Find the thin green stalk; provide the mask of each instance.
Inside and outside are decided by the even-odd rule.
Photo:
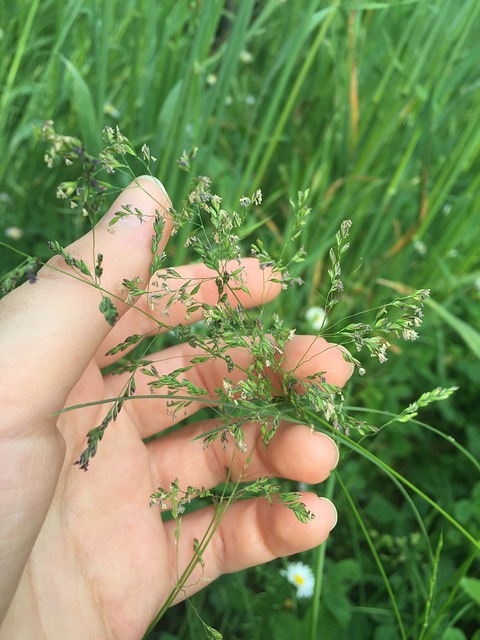
[[[103,115],[107,91],[107,79],[109,60],[110,35],[113,28],[113,13],[114,3],[110,1],[101,3],[100,10],[97,20],[95,38],[96,86],[96,112],[98,120],[101,120]]]
[[[455,578],[451,581],[453,585],[450,589],[446,589],[445,592],[449,594],[436,614],[435,620],[431,623],[425,638],[427,640],[435,640],[437,637],[437,628],[445,617],[456,597],[460,588],[460,582],[462,577],[465,576],[473,563],[478,560],[478,550],[474,549],[471,549],[470,553],[456,573]]]
[[[267,169],[270,163],[281,138],[282,132],[296,102],[307,75],[314,61],[320,47],[324,41],[325,35],[333,20],[340,5],[340,0],[336,0],[334,4],[326,10],[324,21],[316,37],[308,51],[308,53],[292,88],[288,93],[288,97],[282,110],[276,121],[276,125],[269,137],[270,141],[266,149],[262,151],[260,163],[256,168],[255,173],[255,178],[258,183],[261,184]],[[244,174],[245,178],[241,184],[240,192],[242,193],[246,190],[253,171],[252,163],[254,155]]]
[[[241,52],[247,35],[249,25],[256,0],[244,0],[240,6],[233,22],[232,29],[224,48],[221,52],[222,63],[220,69],[218,78],[213,86],[205,96],[204,102],[200,116],[194,120],[197,122],[196,143],[201,150],[206,142],[210,148],[216,148],[220,130],[224,121],[224,113],[226,108],[226,101],[232,81],[236,74]],[[175,255],[176,264],[185,264],[187,251],[185,242],[192,229],[186,228],[179,233],[177,249]],[[210,123],[209,127],[203,126],[206,122]],[[195,162],[191,171],[195,170]]]
[[[426,633],[429,628],[431,612],[437,585],[436,583],[441,551],[443,546],[443,534],[441,533],[437,547],[431,573],[429,594],[427,599],[425,608],[424,621],[419,639],[420,640],[424,640]]]
[[[183,64],[182,75],[175,89],[175,93],[171,92],[169,98],[172,104],[169,110],[168,130],[159,132],[162,136],[164,142],[158,145],[160,152],[158,174],[162,176],[169,175],[169,187],[173,192],[176,187],[178,172],[172,173],[170,169],[174,161],[176,150],[182,151],[180,146],[185,138],[185,130],[192,115],[192,109],[198,109],[198,98],[193,100],[201,79],[199,72],[199,65],[203,63],[213,43],[217,26],[223,11],[222,3],[217,0],[211,0],[208,10],[200,11],[199,22],[187,61]],[[163,126],[161,111],[158,120],[158,124]],[[180,142],[178,138],[179,132],[181,132]]]
[[[226,510],[233,499],[231,495],[224,503],[221,499],[214,516],[196,551],[181,576],[178,580],[174,588],[149,626],[144,636],[144,639],[149,635],[168,609],[170,608],[177,597],[183,590],[187,581],[200,561],[200,559],[215,533]]]
[[[16,46],[12,62],[6,79],[5,84],[2,88],[2,97],[0,101],[0,135],[2,134],[5,121],[8,115],[8,111],[7,106],[12,97],[11,93],[23,58],[25,54],[27,45],[39,6],[41,0],[34,0],[30,3],[28,14],[22,29],[20,37]]]
[[[362,446],[359,442],[355,442],[350,438],[342,433],[336,433],[336,437],[341,441],[349,448],[368,460],[385,472],[393,481],[398,482],[400,486],[403,485],[415,493],[420,497],[435,510],[462,534],[474,547],[477,551],[480,550],[480,540],[478,540],[469,532],[452,516],[437,503],[425,493],[401,474]],[[457,443],[448,438],[447,439],[455,446]],[[372,411],[378,413],[384,413],[386,412]],[[353,410],[356,408],[350,407],[349,410]],[[316,416],[312,415],[312,419]]]
[[[425,493],[417,487],[401,474],[371,453],[359,444],[354,442],[350,438],[338,433],[337,437],[343,441],[348,446],[377,466],[390,476],[396,479],[401,483],[419,496],[453,526],[478,550],[480,550],[480,540],[478,540],[469,532],[454,518],[437,503]]]
[[[320,607],[325,566],[325,562],[326,552],[328,544],[328,540],[318,546],[316,551],[315,574],[315,584],[312,602],[312,614],[310,623],[309,640],[317,640],[318,636],[318,632]],[[334,492],[336,476],[331,473],[327,481],[324,493],[325,497],[332,500]]]
[[[473,455],[455,439],[448,434],[430,425],[415,418],[411,418],[410,423],[430,431],[447,442],[460,453],[462,453],[475,468],[476,470],[480,472],[480,463],[474,455]],[[387,424],[390,424],[395,421],[396,414],[382,410],[360,408],[352,406],[348,406],[347,409],[350,412],[368,413],[368,414],[385,416],[391,418],[388,422],[379,427],[378,431],[383,430]]]
[[[369,532],[346,486],[341,479],[338,472],[334,471],[337,480],[344,494],[356,520],[361,529],[379,571],[383,580],[391,602],[394,614],[396,618],[399,630],[402,640],[407,640],[407,636],[406,633],[396,599],[390,584],[389,580]]]
[[[205,532],[197,546],[195,552],[169,596],[149,626],[144,636],[145,640],[168,609],[170,608],[177,597],[183,590],[187,581],[199,563],[206,549],[210,543],[218,528],[225,513],[232,503],[238,499],[238,489],[244,479],[245,474],[247,470],[256,447],[254,446],[251,453],[245,463],[244,469],[234,484],[230,495],[226,498],[226,492],[230,479],[230,469],[233,468],[233,459],[218,503],[215,509],[214,515]],[[235,454],[235,449],[232,458]]]

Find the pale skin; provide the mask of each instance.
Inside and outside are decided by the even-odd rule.
[[[0,301],[0,622],[0,640],[48,640],[81,638],[139,640],[175,585],[178,575],[192,557],[192,538],[201,538],[213,515],[210,507],[184,517],[178,550],[175,546],[173,522],[163,523],[158,508],[149,508],[150,493],[178,478],[181,486],[212,487],[225,479],[225,468],[230,466],[234,477],[243,472],[245,458],[252,455],[246,478],[282,477],[313,484],[325,480],[339,459],[334,441],[301,425],[285,424],[266,449],[258,445],[258,424],[246,428],[247,454],[236,454],[232,465],[232,449],[217,442],[204,450],[196,436],[208,431],[215,422],[201,421],[147,445],[143,439],[173,424],[164,399],[127,402],[117,421],[109,426],[87,473],[74,464],[85,447],[87,431],[101,422],[108,405],[95,405],[58,415],[62,408],[119,395],[125,378],[100,374],[103,366],[113,360],[104,353],[131,334],[152,331],[156,323],[138,310],[116,301],[121,317],[113,329],[99,313],[99,291],[71,277],[62,259],[55,258],[41,270],[36,284],[26,283]],[[258,499],[235,503],[228,509],[204,555],[204,571],[196,570],[177,601],[194,593],[220,575],[312,548],[325,540],[336,523],[336,511],[330,502],[308,491],[302,500],[316,516],[312,523],[301,524],[287,508]],[[104,253],[103,288],[122,296],[121,280],[138,276],[148,281],[153,213],[169,207],[168,197],[159,184],[142,177],[123,192],[95,230],[95,252]],[[302,377],[323,370],[328,382],[343,386],[353,371],[338,349],[310,336],[297,336],[289,343],[284,365]],[[250,295],[240,296],[245,308],[264,304],[279,294],[279,288],[253,259],[244,261]],[[214,360],[193,369],[186,376],[212,393],[226,375],[225,362]],[[188,345],[178,345],[156,356],[161,374],[188,363],[195,351]],[[132,219],[116,223],[114,233],[108,232],[108,222],[123,204],[131,204],[146,213],[143,225]],[[92,266],[92,232],[68,247],[70,254]],[[182,267],[184,278],[212,275],[201,264]],[[184,306],[173,306],[168,322],[186,323]],[[213,304],[216,288],[206,284],[198,295]],[[137,379],[137,394],[148,394],[147,379]],[[161,249],[167,242],[171,225],[167,214]],[[233,352],[235,361],[248,363],[248,352]],[[192,414],[203,405],[197,401],[188,410]],[[160,317],[161,303],[152,316]]]

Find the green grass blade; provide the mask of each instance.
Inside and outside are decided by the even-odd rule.
[[[480,333],[468,324],[449,311],[443,306],[431,299],[427,299],[426,303],[436,314],[458,334],[477,358],[480,358]]]
[[[309,640],[317,640],[318,636],[320,606],[322,591],[326,552],[328,544],[328,539],[316,549],[315,576],[315,583],[314,592],[312,598],[312,614],[310,624]],[[327,481],[323,495],[332,501],[336,479],[335,474],[331,474]]]
[[[337,480],[345,496],[355,518],[367,543],[386,588],[394,613],[402,640],[407,640],[407,636],[395,595],[390,584],[389,580],[368,529],[363,520],[360,513],[357,508],[349,491],[339,476],[338,472],[334,471]]]
[[[99,143],[98,132],[100,128],[95,106],[95,101],[88,85],[77,68],[68,60],[62,57],[63,61],[71,76],[73,86],[74,104],[78,115],[82,140],[86,145],[89,153],[94,154],[98,153],[100,147]]]
[[[430,624],[430,617],[435,594],[437,575],[441,552],[443,545],[443,536],[441,533],[437,546],[430,579],[430,588],[425,608],[424,621],[419,639],[420,640],[424,640],[426,634]]]

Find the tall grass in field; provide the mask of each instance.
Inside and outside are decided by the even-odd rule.
[[[476,0],[313,0],[309,1],[277,0],[111,0],[19,0],[13,4],[1,0],[0,68],[0,240],[19,251],[47,259],[49,238],[66,243],[83,232],[83,221],[55,197],[55,184],[70,178],[68,166],[44,167],[42,146],[33,137],[33,125],[52,118],[58,131],[81,138],[92,153],[99,149],[103,125],[117,126],[139,147],[146,142],[158,160],[155,170],[177,205],[186,194],[189,184],[175,163],[183,151],[198,147],[193,172],[210,176],[227,209],[237,206],[238,198],[260,187],[265,197],[261,214],[251,216],[243,232],[246,239],[260,237],[275,256],[286,246],[293,230],[289,201],[308,188],[313,213],[301,236],[307,256],[297,273],[307,284],[285,292],[276,308],[290,325],[311,333],[307,310],[324,304],[328,250],[342,219],[352,219],[351,246],[343,265],[347,289],[325,331],[396,294],[419,288],[432,289],[420,340],[406,347],[392,344],[387,365],[366,362],[367,375],[351,382],[347,400],[353,414],[380,427],[428,389],[458,385],[460,389],[451,400],[426,410],[415,422],[387,424],[374,438],[358,443],[340,435],[344,454],[337,474],[325,488],[339,505],[340,521],[327,546],[301,557],[316,570],[316,593],[311,601],[296,601],[276,566],[271,565],[223,579],[195,598],[194,605],[172,610],[151,638],[199,638],[197,612],[228,638],[276,637],[451,640],[480,639],[480,582],[477,578],[480,529],[480,429],[477,406],[480,365],[480,264],[478,246],[480,222],[480,3]],[[0,271],[12,269],[22,258],[0,244]],[[174,263],[187,262],[189,255],[181,239],[169,248]]]

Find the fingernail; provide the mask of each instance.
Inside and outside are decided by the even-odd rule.
[[[326,436],[332,443],[335,448],[335,453],[336,455],[334,465],[332,466],[332,470],[334,470],[337,466],[339,462],[340,458],[340,452],[338,446],[335,442],[330,436]]]
[[[159,194],[149,188],[148,182],[153,183],[157,189],[160,189],[162,193],[168,201],[168,195],[164,186],[161,181],[154,177],[149,175],[144,175],[134,180],[130,184],[120,196],[123,201],[123,205],[119,205],[118,209],[112,211],[107,217],[108,225],[112,230],[118,226],[121,228],[137,228],[153,220],[156,202],[160,205],[159,198]],[[132,194],[132,202],[127,202],[128,194],[132,190],[137,190],[136,194]],[[143,207],[148,207],[149,214],[142,210],[142,197],[144,198]],[[158,209],[166,209],[165,204],[162,202]],[[146,199],[143,194],[151,198],[151,202],[145,202]],[[144,193],[138,193],[139,190]]]
[[[346,379],[347,382],[350,379],[353,374],[355,370],[355,365],[344,357],[344,361],[348,364],[350,365],[350,371]],[[351,358],[351,355],[347,348],[342,345],[337,345],[337,348],[341,350],[346,355]]]
[[[143,175],[138,178],[138,181],[141,180],[143,181],[146,180],[152,181],[156,186],[160,188],[163,193],[166,197],[168,200],[168,194],[162,182],[157,178],[153,176],[149,175]]]
[[[330,529],[330,532],[335,527],[338,521],[338,513],[336,508],[334,504],[328,498],[322,497],[320,499],[325,501],[329,503],[331,507],[332,513],[333,511],[334,520],[333,524]]]
[[[338,446],[334,440],[329,435],[315,431],[313,431],[314,434],[319,435],[320,435],[329,441],[330,441],[335,452],[335,461],[332,467],[331,466],[331,470],[333,470],[337,467],[340,457],[340,452]]]

